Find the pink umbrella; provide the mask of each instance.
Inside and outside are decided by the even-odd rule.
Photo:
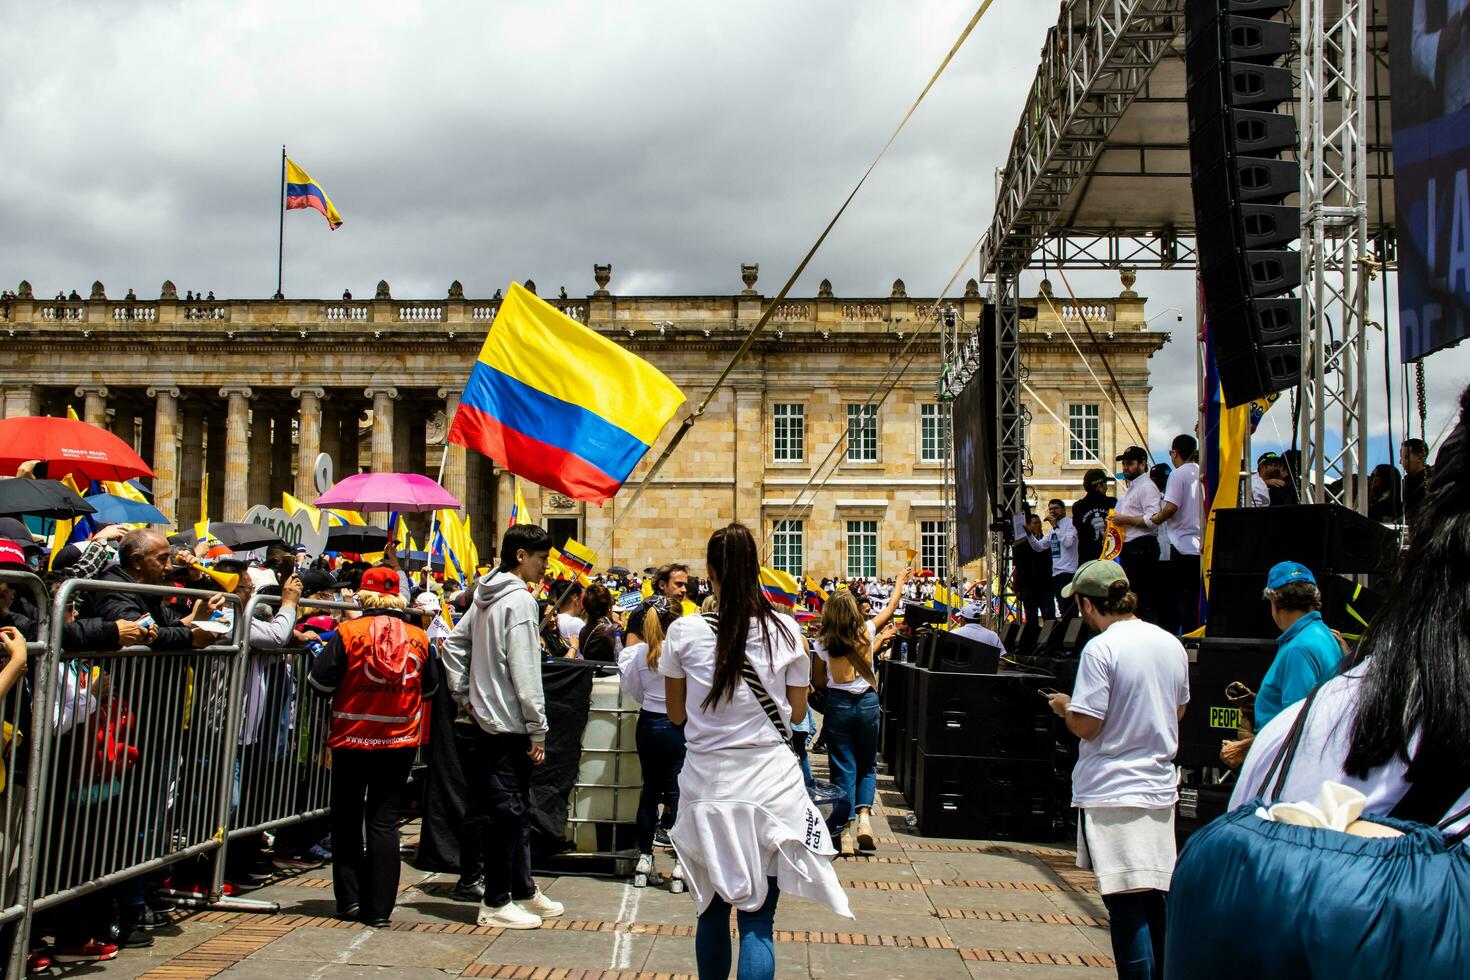
[[[341,480],[314,502],[314,506],[339,508],[361,512],[426,512],[441,509],[459,509],[462,504],[437,483],[425,475],[387,472],[357,474]]]

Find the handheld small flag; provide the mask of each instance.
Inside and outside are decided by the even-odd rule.
[[[601,503],[615,495],[685,399],[677,386],[653,366],[558,310],[516,283],[511,283],[472,370],[447,440],[482,453],[517,475],[576,499]]]
[[[794,608],[797,603],[798,596],[802,594],[801,588],[791,574],[762,566],[759,575],[762,592],[774,604],[788,608]]]
[[[507,527],[530,523],[530,519],[518,478],[514,483],[514,500]]]
[[[561,563],[568,569],[583,576],[589,575],[598,560],[598,554],[575,540],[569,538],[562,547],[560,557]]]
[[[317,210],[327,219],[331,230],[335,230],[343,224],[343,219],[320,185],[295,163],[287,159],[286,166],[285,206],[286,210],[311,208]]]
[[[830,595],[808,574],[805,578],[805,601],[808,607],[817,613],[822,611]]]

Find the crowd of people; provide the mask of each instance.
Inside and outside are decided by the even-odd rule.
[[[231,845],[230,891],[249,891],[278,871],[332,862],[337,915],[379,928],[390,923],[399,882],[399,822],[404,791],[427,731],[425,704],[443,684],[457,709],[455,748],[471,796],[464,824],[479,846],[465,848],[454,898],[478,903],[480,925],[531,930],[566,910],[539,890],[531,873],[532,770],[545,762],[549,718],[541,678],[545,662],[565,657],[615,666],[625,695],[640,706],[635,737],[644,783],[637,810],[636,887],[660,882],[655,855],[672,850],[671,890],[693,892],[698,916],[696,952],[702,977],[729,973],[729,914],[735,910],[743,975],[772,975],[774,914],[783,891],[851,915],[829,859],[871,851],[880,726],[878,664],[901,639],[902,604],[935,600],[943,584],[914,568],[889,579],[822,579],[811,612],[774,605],[763,590],[756,541],[744,526],[732,523],[711,535],[702,576],[681,563],[585,576],[547,574],[553,539],[539,526],[519,523],[503,533],[497,562],[456,585],[409,573],[392,543],[374,560],[308,557],[279,543],[245,556],[212,541],[171,541],[157,530],[108,526],[51,554],[21,521],[0,518],[0,569],[44,571],[48,588],[75,576],[123,588],[78,592],[61,631],[74,710],[57,712],[58,735],[105,714],[107,674],[85,654],[131,648],[202,650],[233,636],[235,615],[257,591],[278,597],[247,624],[252,647],[308,651],[308,690],[331,702],[324,740],[332,758],[331,817]],[[1177,436],[1164,473],[1136,446],[1119,454],[1124,490],[1101,468],[1087,472],[1081,498],[1017,517],[1014,586],[1022,619],[1078,615],[1096,635],[1083,649],[1074,690],[1050,695],[1050,705],[1082,745],[1072,785],[1080,865],[1096,870],[1122,976],[1156,976],[1170,956],[1176,778],[1172,762],[1190,693],[1180,634],[1197,626],[1201,506],[1195,439]],[[1322,745],[1325,762],[1289,766],[1268,796],[1275,801],[1308,799],[1325,778],[1363,790],[1365,814],[1406,813],[1429,823],[1464,807],[1464,753],[1446,756],[1444,718],[1467,714],[1441,681],[1466,671],[1464,626],[1403,626],[1410,651],[1377,623],[1354,652],[1321,621],[1321,593],[1311,568],[1289,561],[1270,569],[1265,596],[1281,634],[1277,657],[1254,699],[1254,732],[1222,744],[1222,764],[1241,773],[1234,803],[1247,804],[1286,741]],[[31,967],[112,959],[120,948],[149,946],[189,868],[177,867],[110,887],[36,920]],[[1417,440],[1404,443],[1409,518],[1432,528],[1413,547],[1441,573],[1470,567],[1462,539],[1465,418],[1430,473]],[[0,696],[8,731],[29,735],[28,679],[26,642],[41,639],[42,612],[26,590],[0,582]],[[950,628],[998,647],[996,599],[974,582]],[[826,817],[815,806],[809,752],[818,714],[837,800]],[[1263,507],[1288,498],[1291,468],[1267,453],[1251,483]],[[1395,808],[1430,759],[1445,789],[1409,811]],[[1421,593],[1396,592],[1384,615],[1402,625],[1414,604],[1451,602],[1426,581]],[[213,599],[183,599],[126,589],[169,584],[215,593]],[[270,719],[248,707],[240,744],[252,743]],[[271,679],[252,670],[246,699],[264,705]],[[326,600],[349,600],[352,610],[311,609]],[[1351,740],[1332,720],[1354,718]]]

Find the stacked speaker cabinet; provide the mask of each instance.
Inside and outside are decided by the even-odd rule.
[[[1277,17],[1291,6],[1290,0],[1186,0],[1186,59],[1192,176],[1199,267],[1215,358],[1227,405],[1237,405],[1298,384],[1301,361],[1301,301],[1291,292],[1302,283],[1301,253],[1286,247],[1300,237],[1300,208],[1286,201],[1300,190],[1300,164],[1293,158],[1299,142],[1294,118],[1280,109],[1294,97],[1291,70],[1276,63],[1290,56],[1292,26]]]

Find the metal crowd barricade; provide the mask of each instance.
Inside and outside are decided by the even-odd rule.
[[[317,696],[307,681],[313,657],[304,646],[266,647],[253,643],[246,626],[234,675],[236,684],[231,701],[241,707],[241,716],[233,746],[238,790],[227,803],[228,840],[327,816],[330,812],[330,766],[326,740],[330,719],[330,699]],[[281,597],[255,594],[246,604],[241,617],[248,625],[262,607],[279,607]],[[358,612],[361,607],[354,603],[301,599],[297,608]],[[213,893],[217,897],[223,882],[224,865],[217,862]]]
[[[30,719],[39,702],[31,695],[31,687],[44,653],[49,604],[43,583],[35,574],[0,570],[0,584],[15,593],[28,592],[33,598],[36,617],[36,639],[27,641],[27,672],[0,702],[0,821],[0,839],[3,843],[3,852],[0,856],[0,925],[21,918],[26,911],[18,880],[22,857],[21,838],[24,829],[25,789],[29,782],[29,736],[33,728]],[[13,610],[15,601],[12,597],[9,604]]]
[[[244,625],[238,597],[229,593],[74,578],[59,585],[52,603],[44,652],[32,669],[33,706],[17,894],[22,910],[16,921],[7,977],[24,977],[28,938],[34,914],[126,880],[214,851],[217,868],[223,860],[225,803],[232,788],[233,733],[238,727],[239,699],[231,696]],[[207,600],[221,595],[238,611],[230,644],[167,651],[136,647],[115,651],[63,651],[64,626],[75,595],[85,592],[123,592]]]

